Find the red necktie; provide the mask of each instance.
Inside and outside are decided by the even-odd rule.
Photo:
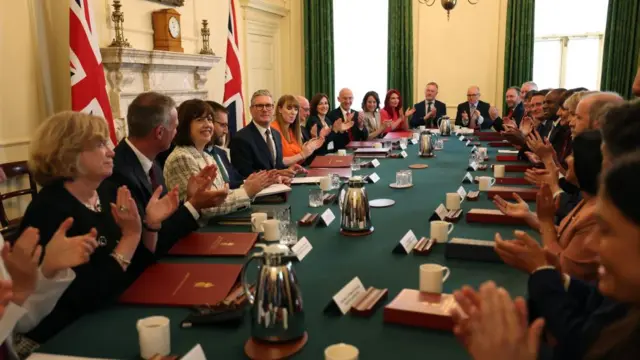
[[[157,182],[153,165],[152,166],[150,169],[148,174],[150,179],[152,190],[153,191],[157,190],[156,189],[159,185]]]

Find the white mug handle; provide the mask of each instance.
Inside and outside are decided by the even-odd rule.
[[[452,232],[454,228],[454,224],[452,223],[448,223],[449,231],[448,229],[448,234],[452,234],[450,233]]]
[[[251,223],[254,229],[255,227],[258,232],[263,232],[264,230],[262,224],[259,226],[256,225],[256,221],[259,219],[255,217],[251,219]]]
[[[491,186],[495,185],[496,181],[496,179],[494,178],[489,178],[491,179],[490,183],[490,187]]]
[[[442,269],[443,270],[445,274],[444,274],[442,282],[444,283],[448,278],[450,274],[451,271],[450,270],[448,267],[443,266]]]

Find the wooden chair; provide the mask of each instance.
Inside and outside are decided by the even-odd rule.
[[[37,193],[37,186],[34,178],[28,169],[27,162],[25,161],[18,161],[20,162],[15,162],[0,164],[0,171],[2,171],[7,180],[24,176],[28,176],[29,180],[29,188],[22,189],[0,194],[0,231],[5,239],[10,241],[18,237],[17,231],[22,220],[22,216],[13,219],[9,219],[4,206],[4,201],[9,199],[27,195],[30,194],[32,199]]]

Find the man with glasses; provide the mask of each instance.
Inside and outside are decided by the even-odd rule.
[[[218,164],[219,169],[225,175],[231,189],[237,189],[243,184],[244,178],[232,165],[229,159],[227,151],[224,147],[228,133],[228,110],[222,105],[213,101],[206,101],[213,110],[214,118],[214,130],[211,145],[205,149],[210,155],[212,155]]]
[[[300,166],[296,164],[288,168],[283,164],[282,146],[280,133],[269,126],[273,118],[274,106],[272,95],[268,90],[258,90],[252,95],[250,103],[250,111],[252,118],[252,122],[236,133],[230,144],[231,162],[244,179],[256,171],[277,169],[280,176],[293,177],[297,172],[304,171]]]
[[[492,127],[493,123],[489,114],[490,105],[487,103],[479,100],[481,95],[479,87],[474,85],[468,88],[467,93],[467,101],[458,105],[456,119],[456,125],[473,129],[488,129]]]
[[[299,117],[303,143],[305,143],[311,139],[310,131],[306,128],[306,121],[310,114],[310,104],[307,98],[303,96],[299,95],[296,98],[300,104]]]

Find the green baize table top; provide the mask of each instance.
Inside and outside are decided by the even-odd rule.
[[[360,359],[468,359],[466,352],[451,333],[384,323],[382,306],[369,318],[353,316],[328,316],[322,312],[334,294],[357,275],[366,287],[389,288],[387,303],[404,288],[418,289],[419,265],[425,263],[443,264],[452,270],[443,288],[445,293],[450,293],[466,284],[476,287],[490,278],[508,290],[512,296],[525,295],[527,276],[503,264],[444,259],[444,244],[438,244],[428,256],[392,254],[392,250],[408,230],[412,230],[418,238],[429,235],[429,218],[438,205],[445,202],[445,193],[458,190],[465,172],[471,148],[452,136],[435,158],[419,158],[417,145],[408,144],[406,159],[380,159],[381,165],[377,168],[362,169],[353,173],[365,175],[375,172],[382,178],[375,184],[366,184],[368,199],[387,198],[397,201],[393,207],[370,209],[375,232],[365,237],[346,237],[339,234],[340,216],[338,205],[329,205],[337,218],[327,227],[298,227],[298,237],[306,236],[314,247],[304,260],[294,265],[302,291],[305,311],[305,321],[309,338],[308,343],[294,359],[321,359],[326,346],[342,342],[356,346],[360,352]],[[139,347],[136,321],[147,316],[162,315],[171,319],[171,354],[184,354],[199,342],[210,359],[245,359],[243,347],[250,334],[250,317],[247,311],[243,324],[238,327],[205,326],[182,329],[179,323],[188,315],[189,309],[116,305],[85,316],[69,326],[41,347],[37,352],[118,359],[138,359]],[[448,238],[457,237],[492,241],[496,231],[509,238],[515,227],[474,223],[467,224],[463,216]],[[292,221],[297,221],[307,212],[323,212],[328,206],[313,209],[308,206],[308,192],[312,185],[295,185],[289,197]],[[407,189],[392,189],[387,184],[395,182],[395,173],[415,163],[426,163],[430,168],[411,171],[414,187]],[[160,260],[170,262],[243,263],[243,258],[172,258]],[[464,201],[461,206],[465,212],[472,208],[495,208],[482,192],[478,202]],[[207,226],[201,231],[250,231],[249,226]],[[498,148],[489,148],[490,164],[496,158]],[[250,280],[257,274],[255,261],[248,271]],[[463,184],[466,190],[477,190],[477,184]],[[471,174],[492,176],[491,169]],[[523,176],[511,173],[506,176]]]

